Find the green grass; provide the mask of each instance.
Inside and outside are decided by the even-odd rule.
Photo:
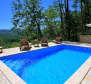
[[[20,45],[20,43],[15,42],[9,43],[2,45],[0,45],[4,47],[4,49],[8,48],[19,47]]]

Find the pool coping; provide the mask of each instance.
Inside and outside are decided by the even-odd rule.
[[[88,71],[91,66],[91,55],[80,68],[63,84],[81,84],[82,81],[86,75]],[[27,84],[17,75],[8,67],[0,60],[0,69],[7,78],[12,84],[18,84],[22,83],[23,84]],[[67,42],[65,43],[61,43],[63,44],[70,45],[81,46],[85,47],[89,47],[89,46],[79,45],[71,44],[67,44]],[[76,43],[75,41],[74,43]],[[53,46],[55,46],[54,44]],[[39,49],[40,49],[40,48],[39,47]],[[35,50],[35,49],[34,48],[34,50]],[[17,54],[17,53],[16,52],[16,54]],[[91,47],[90,47],[90,48],[91,48]]]
[[[11,84],[28,84],[26,83],[16,74],[7,66],[0,60],[0,70],[8,80]]]
[[[91,66],[91,55],[81,66],[64,84],[81,84],[82,81],[83,81],[83,79],[84,79],[88,72]],[[87,44],[87,43],[81,43],[82,45],[79,45],[79,42],[73,42],[74,44],[66,44],[66,45],[74,45],[74,46],[80,46],[80,47],[90,47],[91,48],[91,44]],[[77,45],[75,45],[75,43],[76,43]],[[71,41],[70,43],[72,43]],[[86,44],[85,46],[84,44]],[[67,42],[66,42],[67,43]],[[65,43],[64,43],[65,44]],[[90,45],[90,46],[89,46]]]
[[[2,73],[11,84],[28,84],[22,79],[15,73],[7,66],[0,60],[0,70]],[[7,55],[5,54],[1,56],[0,57],[2,57],[10,55],[22,53],[27,52],[28,51],[24,51],[20,52],[8,54]],[[41,47],[37,48],[33,48],[32,50],[29,51],[38,50],[36,49],[48,48],[46,47]],[[14,48],[10,48],[8,49],[12,49]],[[58,45],[60,45],[59,43]],[[40,44],[39,43],[39,45],[40,45]],[[55,45],[56,45],[56,44],[55,43]],[[50,46],[51,48],[51,45]]]
[[[81,82],[81,84],[87,84],[85,83],[91,84],[91,66],[85,76]]]
[[[81,84],[82,81],[88,72],[91,66],[91,55],[80,68],[67,80],[64,84]]]

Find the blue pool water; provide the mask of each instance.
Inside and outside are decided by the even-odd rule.
[[[62,84],[67,81],[68,77],[69,79],[71,75],[91,56],[91,50],[90,48],[82,47],[73,46],[65,45],[57,45],[59,46],[50,47],[42,49],[26,52],[18,54],[12,55],[5,57],[1,57],[0,59],[20,77],[28,84]]]

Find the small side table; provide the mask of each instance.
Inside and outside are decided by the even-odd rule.
[[[37,43],[37,47],[39,47],[39,41],[38,40],[34,40],[33,42],[34,48],[36,43]]]
[[[2,53],[3,51],[2,52],[3,47],[0,47],[1,51]]]

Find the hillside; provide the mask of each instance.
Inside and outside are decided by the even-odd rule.
[[[13,42],[18,40],[20,38],[15,36],[17,34],[15,33],[11,30],[5,29],[1,29],[0,32],[0,38],[1,38],[5,40],[12,41]]]
[[[18,37],[16,37],[16,33],[11,30],[7,29],[0,29],[0,38],[1,38],[8,41],[15,42],[19,41],[20,38]],[[43,29],[41,29],[42,34],[43,33]]]

